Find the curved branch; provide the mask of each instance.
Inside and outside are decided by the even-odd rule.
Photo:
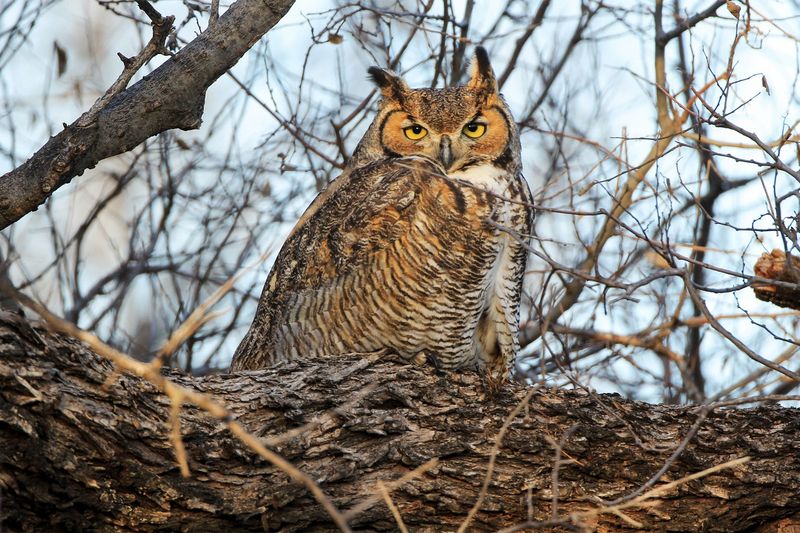
[[[221,75],[236,64],[246,51],[282,18],[293,4],[293,0],[238,0],[210,27],[150,74],[112,98],[100,109],[93,109],[70,125],[53,137],[27,161],[0,178],[0,230],[8,226],[43,203],[54,191],[106,158],[128,151],[154,135],[173,128],[194,129],[200,126],[207,88]]]

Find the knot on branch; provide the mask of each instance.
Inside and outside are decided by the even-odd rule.
[[[754,281],[752,287],[758,299],[770,302],[778,306],[796,309],[800,309],[800,259],[790,255],[788,256],[781,250],[775,249],[768,253],[764,253],[757,261],[754,266],[754,272],[756,276],[785,283],[777,284],[771,284],[761,281]],[[793,283],[794,287],[786,286]]]

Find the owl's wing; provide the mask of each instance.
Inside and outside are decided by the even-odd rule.
[[[453,194],[460,194],[455,186],[441,184],[449,181],[432,179],[443,174],[442,168],[427,158],[410,157],[388,161],[380,161],[353,170],[334,181],[328,189],[319,195],[302,216],[284,244],[266,281],[253,324],[234,355],[232,369],[259,368],[271,364],[276,354],[271,353],[277,330],[282,325],[299,320],[298,299],[305,305],[320,310],[321,302],[332,302],[343,291],[356,292],[365,290],[359,283],[359,271],[373,269],[376,255],[402,237],[418,221],[421,193],[432,181],[453,189]],[[343,284],[344,279],[350,279],[346,288]]]
[[[404,158],[399,160],[378,162],[355,170],[347,176],[341,176],[344,182],[319,202],[313,202],[291,233],[277,258],[270,277],[275,276],[275,293],[283,294],[323,287],[333,284],[342,277],[365,266],[376,252],[388,246],[408,229],[416,216],[423,179],[442,174],[442,169],[422,158]]]

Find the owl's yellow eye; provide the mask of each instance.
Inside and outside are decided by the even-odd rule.
[[[428,132],[425,128],[418,124],[413,125],[405,128],[403,130],[407,138],[411,140],[420,140],[426,136]]]
[[[468,137],[473,138],[478,138],[484,135],[487,128],[485,124],[475,123],[477,122],[472,122],[464,126],[462,130],[464,134]]]

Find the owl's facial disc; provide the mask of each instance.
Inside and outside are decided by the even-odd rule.
[[[458,87],[413,89],[395,73],[375,67],[369,69],[370,75],[379,88],[383,97],[379,114],[371,128],[379,135],[370,137],[376,143],[370,145],[376,157],[421,155],[438,161],[446,171],[453,171],[466,166],[497,161],[508,158],[507,154],[513,151],[516,138],[511,114],[499,93],[497,83],[485,50],[478,47],[471,66],[471,76],[466,85]]]
[[[384,118],[380,141],[388,155],[408,156],[415,155],[423,155],[439,162],[446,171],[455,170],[469,163],[489,162],[498,157],[506,150],[510,137],[509,124],[506,116],[497,105],[461,113],[460,117],[451,113],[448,121],[436,120],[425,121],[401,108],[389,111]]]

